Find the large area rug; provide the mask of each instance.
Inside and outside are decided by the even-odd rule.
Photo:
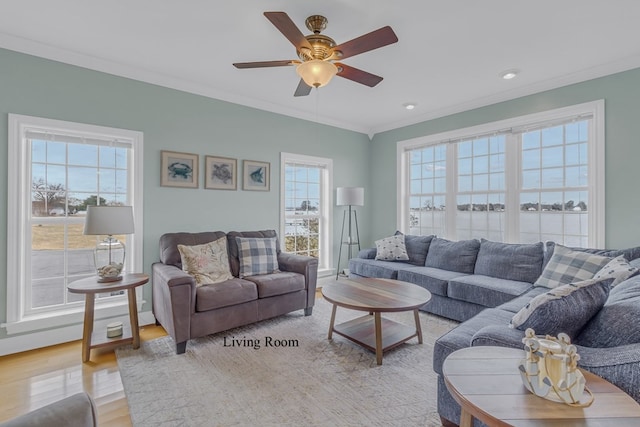
[[[330,342],[327,337],[331,306],[328,302],[318,299],[312,316],[305,317],[301,311],[233,330],[190,341],[185,354],[176,355],[174,342],[168,337],[142,342],[138,351],[126,346],[116,350],[118,363],[134,426],[388,426],[440,426],[436,408],[436,376],[432,369],[432,353],[435,339],[454,327],[456,323],[420,312],[424,341],[421,346],[415,338],[395,349],[385,353],[382,366],[376,365],[374,354],[335,334]],[[389,313],[382,316],[412,325],[413,313]],[[341,322],[363,314],[338,307],[336,322]],[[279,347],[266,345],[267,340],[289,344]]]

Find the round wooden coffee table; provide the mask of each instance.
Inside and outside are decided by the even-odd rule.
[[[358,344],[371,351],[375,352],[377,364],[382,365],[383,353],[415,337],[422,343],[422,333],[418,309],[430,300],[431,296],[430,292],[425,289],[413,284],[396,280],[371,278],[355,278],[353,279],[340,279],[335,282],[322,287],[322,296],[333,305],[328,335],[329,340],[334,332]],[[381,312],[401,312],[403,311],[414,311],[415,328],[404,325],[389,319],[381,318]],[[338,306],[353,310],[369,312],[369,314],[335,326],[336,310]]]
[[[617,426],[640,426],[640,405],[628,395],[609,382],[587,371],[581,369],[588,387],[594,395],[594,402],[589,407],[572,407],[563,403],[554,402],[532,394],[523,386],[518,367],[519,361],[525,357],[524,350],[500,347],[480,346],[465,348],[454,352],[447,357],[443,365],[443,372],[446,385],[452,396],[461,406],[460,427],[472,427],[474,417],[490,426]]]
[[[85,294],[85,306],[83,332],[82,353],[82,362],[88,362],[90,358],[90,350],[99,347],[131,343],[135,349],[139,348],[140,344],[137,307],[135,288],[148,282],[149,276],[145,274],[137,273],[123,274],[123,279],[119,281],[100,283],[95,276],[72,282],[66,287],[70,293]],[[125,328],[122,336],[113,338],[107,338],[106,333],[102,334],[93,334],[94,313],[95,299],[96,294],[113,292],[127,289],[129,307],[130,327]]]

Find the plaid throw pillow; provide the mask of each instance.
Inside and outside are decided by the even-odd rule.
[[[611,258],[579,251],[574,251],[564,246],[556,244],[554,250],[553,255],[540,276],[533,285],[550,288],[554,288],[558,286],[568,284],[577,281],[587,280],[593,278],[611,259]]]
[[[277,257],[276,238],[252,238],[236,237],[238,248],[240,268],[239,273],[240,278],[257,275],[274,273],[279,271]]]

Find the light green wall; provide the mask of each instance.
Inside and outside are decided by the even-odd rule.
[[[8,113],[20,114],[141,131],[144,135],[144,269],[149,274],[151,263],[158,259],[158,240],[161,234],[174,231],[279,229],[280,151],[332,158],[334,167],[334,186],[366,186],[368,179],[368,165],[361,159],[367,159],[370,153],[370,141],[366,135],[233,104],[5,50],[0,49],[0,162],[6,171],[0,174],[0,241],[5,243],[7,234],[7,139]],[[201,182],[199,189],[168,188],[159,186],[160,151],[165,149],[207,155],[215,155],[238,158],[240,168],[243,159],[271,162],[271,192],[205,190]],[[6,321],[6,245],[0,245],[0,323]],[[145,304],[143,311],[150,311],[151,287],[146,285],[144,291]],[[365,240],[369,222],[364,214],[360,223]],[[334,250],[336,258],[340,229],[334,229]],[[341,221],[342,211],[334,208],[334,220]],[[5,329],[0,329],[0,339],[6,336]]]
[[[636,194],[639,183],[638,173],[640,162],[640,69],[636,69],[616,74],[460,113],[377,134],[372,141],[371,166],[373,171],[369,187],[374,195],[368,211],[372,217],[371,238],[376,239],[387,235],[396,229],[396,143],[400,141],[562,107],[600,99],[605,99],[605,133],[606,141],[605,156],[606,226],[605,235],[607,247],[622,248],[640,245],[640,199]]]

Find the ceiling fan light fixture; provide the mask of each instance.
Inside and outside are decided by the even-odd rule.
[[[298,74],[304,81],[309,86],[318,88],[324,86],[329,83],[333,76],[338,72],[338,68],[333,63],[326,61],[316,59],[304,62],[297,66],[296,70]]]

